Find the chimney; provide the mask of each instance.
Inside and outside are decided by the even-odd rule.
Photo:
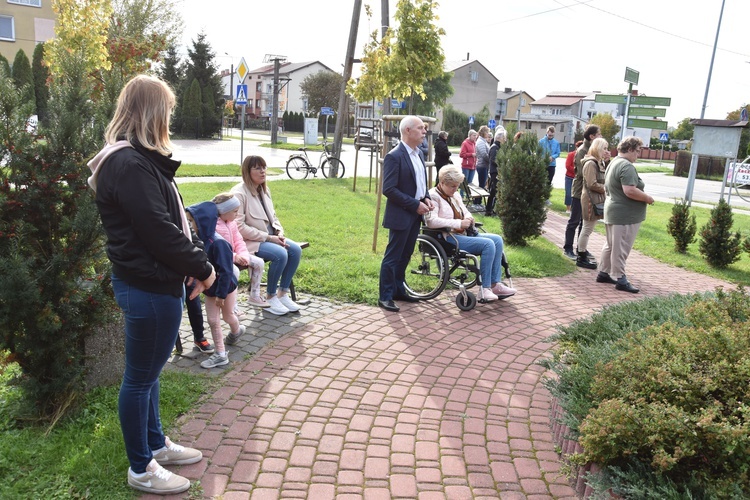
[[[469,61],[469,54],[471,53],[467,52],[466,60]]]
[[[513,90],[511,88],[507,87],[504,90],[505,93],[509,93]]]

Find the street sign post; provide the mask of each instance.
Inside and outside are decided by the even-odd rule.
[[[248,91],[248,85],[244,84],[236,85],[236,99],[235,103],[239,105],[246,105],[248,101],[247,95]]]
[[[669,134],[665,132],[661,132],[659,135],[659,140],[660,142],[665,143],[669,141]]]
[[[489,119],[488,124],[488,126],[493,132],[496,126],[496,120],[492,119]]]
[[[627,67],[626,68],[626,69],[624,81],[632,84],[637,85],[638,83],[639,76],[639,72],[631,68]]]
[[[240,62],[235,70],[238,77],[238,81],[240,85],[237,86],[237,99],[236,104],[242,104],[241,121],[241,132],[240,155],[240,165],[244,159],[244,137],[245,117],[248,91],[247,89],[247,85],[242,85],[249,71],[249,68],[246,63],[244,57],[241,57]],[[239,102],[241,87],[244,97],[243,101]]]
[[[469,117],[469,125],[471,126],[473,125],[475,120],[474,121],[474,117],[473,115]]]
[[[622,94],[618,95],[610,94],[595,94],[595,102],[598,103],[623,104],[625,104],[627,100],[627,96]]]
[[[641,117],[666,117],[666,109],[662,108],[631,106],[630,111],[630,116]]]
[[[660,106],[669,107],[671,104],[671,98],[667,97],[638,96],[631,96],[631,104],[653,106]]]
[[[323,115],[330,116],[334,115],[334,113],[333,108],[329,107],[321,107],[320,114]]]
[[[653,120],[633,118],[628,118],[627,126],[635,128],[645,128],[655,130],[667,130],[667,122],[660,120]]]

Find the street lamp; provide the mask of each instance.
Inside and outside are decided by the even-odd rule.
[[[230,72],[230,83],[229,90],[230,90],[229,94],[232,101],[234,101],[234,90],[233,79],[234,73],[233,56],[229,54],[226,52],[223,54],[231,59]]]

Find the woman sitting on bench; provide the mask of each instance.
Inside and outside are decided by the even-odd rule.
[[[452,235],[448,241],[457,241],[460,249],[472,254],[480,256],[480,273],[482,284],[480,297],[486,301],[490,301],[507,298],[515,294],[516,290],[506,286],[501,282],[503,246],[503,239],[498,235],[487,233],[479,233],[474,225],[474,220],[457,191],[459,186],[464,181],[464,175],[458,167],[451,165],[446,165],[439,171],[439,184],[428,191],[435,207],[424,216],[427,227],[435,229],[448,229]]]
[[[288,294],[301,257],[301,249],[298,244],[284,236],[284,232],[275,211],[266,179],[266,162],[262,157],[253,155],[245,158],[242,164],[242,182],[234,186],[230,191],[240,200],[240,206],[236,221],[240,232],[250,253],[270,262],[267,278],[267,299],[269,307],[264,310],[277,315],[300,311],[300,307]]]

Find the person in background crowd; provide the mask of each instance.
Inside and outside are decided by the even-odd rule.
[[[543,148],[548,157],[549,162],[548,167],[548,179],[550,186],[552,183],[556,168],[556,161],[560,154],[560,144],[555,138],[554,140],[555,130],[554,126],[549,126],[546,131],[546,134],[544,138],[540,139],[539,143]],[[547,200],[547,205],[551,204],[550,200]]]
[[[638,294],[639,290],[630,283],[625,273],[625,265],[641,224],[645,220],[647,206],[654,203],[653,197],[644,192],[645,184],[638,175],[634,164],[643,145],[641,138],[630,136],[623,139],[617,146],[618,156],[608,165],[605,177],[605,187],[607,195],[604,207],[604,220],[606,231],[606,241],[603,247],[597,282],[615,284],[616,290]]]
[[[459,155],[462,159],[462,170],[467,181],[467,183],[472,183],[475,173],[476,160],[477,156],[476,151],[476,145],[478,134],[475,130],[471,129],[468,133],[467,138],[463,141]]]
[[[583,182],[582,195],[580,201],[582,209],[582,222],[583,226],[578,238],[578,257],[576,261],[576,266],[591,269],[596,269],[597,265],[590,261],[590,255],[587,248],[589,238],[599,219],[603,218],[603,214],[597,214],[594,208],[595,204],[604,203],[605,197],[604,183],[606,166],[610,157],[609,145],[604,138],[596,138],[592,143],[587,154],[583,159],[583,170],[582,174]]]
[[[436,178],[439,175],[440,168],[448,164],[452,164],[450,157],[452,153],[449,150],[447,143],[449,135],[447,131],[440,131],[437,136],[434,146],[434,159],[436,170]],[[436,179],[436,184],[439,181]]]
[[[571,211],[571,192],[573,180],[575,179],[575,154],[577,150],[583,143],[583,141],[577,141],[572,152],[569,152],[566,158],[565,190],[565,197],[566,213],[569,215]]]
[[[582,185],[583,181],[582,176],[582,165],[581,161],[588,151],[592,142],[596,138],[601,137],[600,128],[595,125],[589,125],[584,132],[584,139],[583,143],[576,151],[574,160],[575,174],[571,189],[571,212],[569,220],[566,227],[565,238],[563,249],[565,256],[577,261],[578,257],[573,248],[576,231],[581,222],[581,201]]]
[[[497,127],[493,143],[490,148],[489,157],[489,194],[485,210],[485,216],[491,216],[495,214],[494,208],[497,192],[497,181],[498,175],[497,154],[500,148],[507,140],[507,131],[503,128]]]
[[[477,181],[480,188],[487,189],[487,183],[489,164],[489,152],[491,139],[490,130],[488,126],[481,126],[478,131],[478,136],[475,149],[476,153],[476,160],[475,169],[477,173]],[[474,203],[478,203],[476,199]]]

